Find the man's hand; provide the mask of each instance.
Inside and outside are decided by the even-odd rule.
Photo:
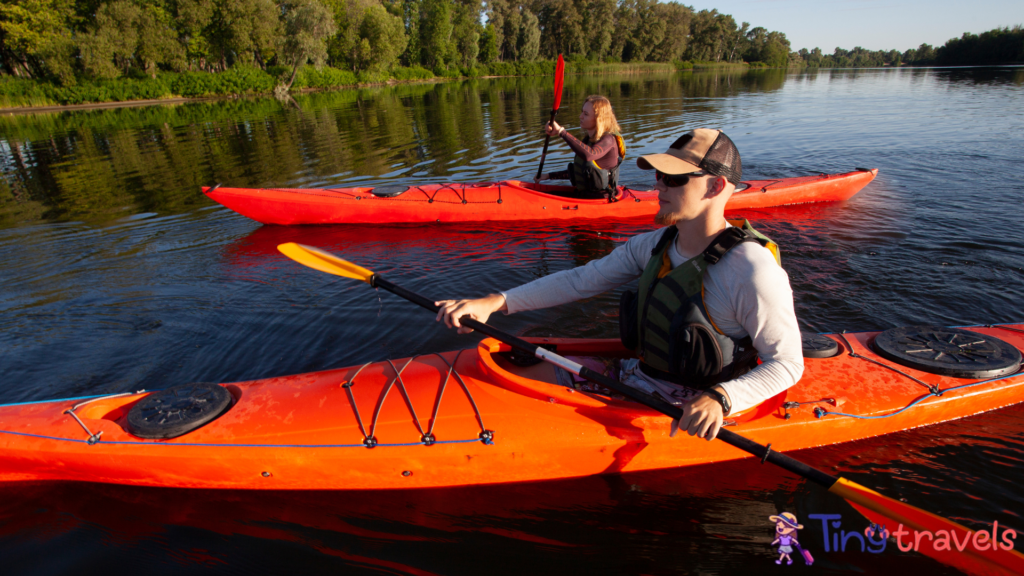
[[[470,328],[463,326],[459,320],[465,315],[481,322],[486,322],[492,312],[508,310],[503,294],[492,294],[483,298],[471,300],[445,300],[434,302],[440,308],[435,321],[443,320],[448,327],[458,328],[458,333],[465,335],[474,331]]]
[[[685,405],[684,411],[679,423],[679,428],[686,430],[688,434],[709,440],[713,440],[722,426],[724,418],[722,405],[714,398],[707,394],[703,394]],[[723,389],[716,387],[715,389],[727,395]]]

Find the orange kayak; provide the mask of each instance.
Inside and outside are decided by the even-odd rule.
[[[700,465],[751,457],[722,442],[709,442],[681,434],[670,438],[670,419],[639,404],[602,393],[547,364],[521,366],[497,340],[485,339],[474,349],[380,362],[327,371],[228,384],[208,384],[227,398],[226,408],[203,425],[170,438],[144,438],[136,425],[157,400],[165,401],[171,391],[48,401],[0,406],[0,482],[55,480],[188,488],[304,490],[403,489],[522,482]],[[805,341],[806,369],[801,381],[782,394],[730,419],[731,430],[782,452],[857,440],[959,418],[1021,402],[1024,397],[1024,373],[1020,373],[1020,350],[1024,348],[1024,324],[970,328],[949,338],[946,332],[892,336],[892,332],[828,335]],[[559,354],[606,366],[630,355],[616,340],[532,339],[556,347]],[[899,341],[911,342],[906,363],[879,342]],[[176,420],[193,408],[168,403],[161,419]],[[977,360],[983,346],[997,346],[999,353]],[[953,361],[943,376],[928,366]],[[176,428],[178,423],[155,420],[148,424]]]
[[[659,210],[656,191],[620,187],[615,201],[570,199],[563,195],[573,192],[571,187],[538,184],[510,180],[489,183],[313,189],[256,189],[203,186],[202,191],[211,199],[238,213],[264,224],[292,225],[315,224],[367,224],[496,221],[598,218],[628,218],[654,215]],[[875,178],[878,169],[859,169],[853,172],[745,182],[747,189],[734,193],[727,206],[728,210],[752,209],[804,203],[842,201],[850,198]]]

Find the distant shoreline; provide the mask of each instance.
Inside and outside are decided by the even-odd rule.
[[[128,107],[139,107],[166,104],[177,104],[193,102],[211,102],[247,98],[273,97],[272,93],[250,93],[248,94],[227,94],[198,97],[185,97],[177,96],[166,98],[97,102],[60,105],[52,104],[33,106],[21,106],[0,108],[0,116],[7,116],[69,111],[82,111]],[[475,79],[488,79],[522,77],[529,77],[521,75],[487,75],[481,76],[452,78],[439,76],[434,77],[403,80],[392,79],[385,82],[366,83],[321,87],[293,89],[290,94],[300,94],[357,89],[408,84],[437,83]],[[566,72],[571,75],[605,74],[609,73],[628,74],[650,73],[652,70],[643,70],[634,65],[624,64],[621,70],[601,70],[574,72]],[[658,63],[658,67],[664,70],[653,70],[659,72],[668,72],[687,71],[692,69],[679,70],[670,63]],[[721,66],[721,68],[735,68],[740,66],[734,64]],[[714,67],[702,65],[696,69],[709,69]]]
[[[85,103],[81,104],[27,106],[0,108],[0,116],[10,116],[71,111],[84,111],[201,102],[213,102],[246,98],[260,98],[272,96],[268,94],[226,94],[224,95],[197,97],[177,97]],[[927,68],[942,69],[969,68],[1024,67],[1024,62],[994,65],[940,66],[923,66],[905,65],[896,67],[886,66],[868,68],[856,67],[837,68],[833,67],[755,67],[737,64],[726,64],[719,66],[704,64],[697,64],[690,68],[679,68],[667,69],[662,71],[686,72],[728,69],[758,70],[838,70],[909,69]],[[383,82],[347,85],[324,88],[304,88],[292,91],[296,94],[301,94],[423,83],[437,83],[473,79],[489,79],[523,77],[518,75],[488,75],[469,78],[465,77],[453,78],[437,77],[426,79],[394,80]],[[630,74],[650,73],[652,70],[639,70],[632,67],[624,66],[622,71],[610,70],[572,73],[572,75],[605,74],[611,73]]]

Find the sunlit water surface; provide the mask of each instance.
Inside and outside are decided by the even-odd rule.
[[[531,175],[539,159],[540,126],[551,102],[550,79],[530,78],[415,85],[301,96],[296,106],[267,99],[0,118],[0,403],[167,387],[189,381],[239,381],[473,346],[477,338],[457,336],[398,298],[298,267],[275,252],[280,242],[297,241],[338,252],[404,286],[434,297],[478,296],[602,257],[632,234],[652,229],[649,221],[398,226],[265,227],[211,203],[198,191],[201,185],[322,187],[358,184],[481,181]],[[869,330],[914,324],[959,325],[1024,321],[1024,70],[991,68],[568,77],[561,119],[573,127],[578,104],[589,93],[607,94],[617,109],[631,157],[662,150],[686,128],[724,128],[742,151],[745,178],[769,178],[878,167],[879,178],[847,203],[784,208],[744,213],[782,246],[802,328],[812,331]],[[264,573],[503,574],[580,572],[654,574],[781,572],[771,551],[772,513],[841,513],[848,529],[864,529],[853,509],[817,488],[769,467],[744,462],[706,468],[533,484],[402,493],[264,494],[177,491],[103,486],[26,486],[0,489],[0,553],[6,574],[107,573],[112,569],[153,573]],[[1024,492],[1018,482],[1024,454],[1024,408],[1017,407],[903,434],[800,453],[803,460],[971,526],[999,523],[1023,531]],[[617,292],[547,311],[494,318],[495,324],[516,334],[616,337]],[[824,553],[819,525],[804,521],[816,573],[950,573],[949,569],[913,553]],[[625,182],[650,181],[630,160],[622,169]],[[555,166],[571,159],[563,145],[548,160]]]

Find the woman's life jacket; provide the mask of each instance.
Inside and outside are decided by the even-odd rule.
[[[626,148],[624,141],[620,134],[616,132],[610,132],[615,138],[618,148],[618,163],[610,170],[601,169],[595,161],[586,161],[581,155],[576,155],[573,162],[568,165],[569,180],[577,191],[581,194],[614,197],[618,183],[619,169],[625,156]],[[581,143],[591,146],[589,135],[585,135]]]
[[[730,221],[733,226],[720,233],[704,252],[673,269],[667,251],[679,231],[674,225],[666,228],[640,278],[637,292],[625,291],[620,300],[620,336],[623,344],[637,353],[643,372],[648,376],[698,389],[706,389],[716,384],[736,378],[757,366],[757,353],[749,336],[739,339],[731,338],[720,331],[708,313],[703,300],[703,276],[708,267],[717,263],[728,251],[744,242],[757,242],[771,251],[781,266],[778,245],[759,233],[745,220]]]

